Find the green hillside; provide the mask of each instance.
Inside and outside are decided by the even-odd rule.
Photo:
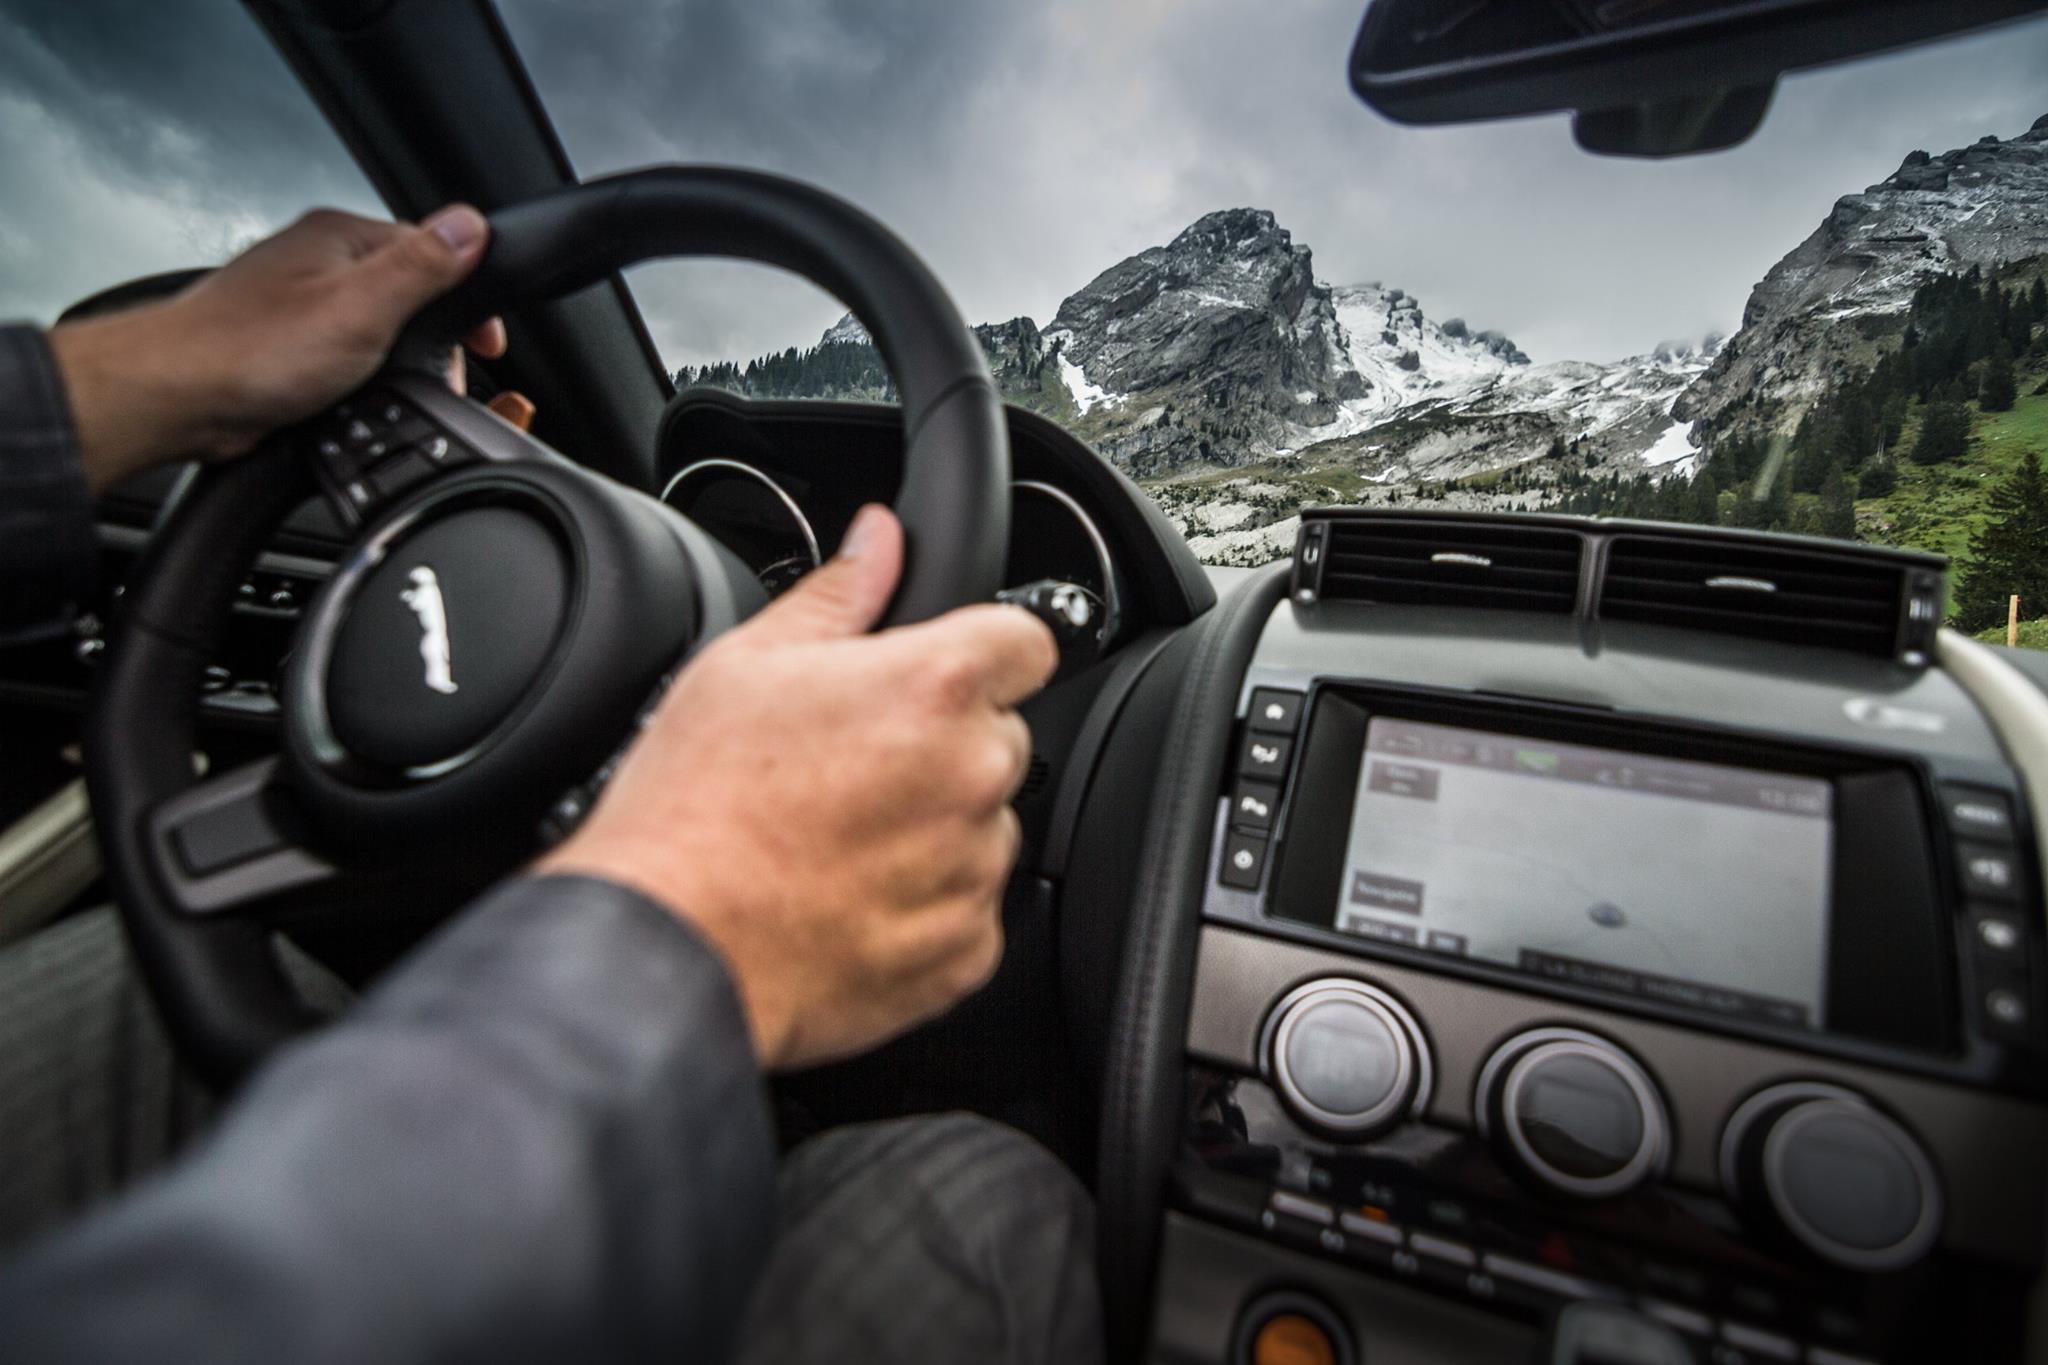
[[[1856,504],[1858,535],[1867,541],[1940,552],[1955,560],[1952,572],[1957,578],[1966,563],[1971,536],[1983,525],[1990,489],[2018,465],[2022,453],[2030,449],[2048,463],[2048,393],[2035,393],[2048,378],[2048,367],[2037,361],[2019,368],[2019,395],[2010,411],[1985,413],[1971,402],[1972,439],[1966,453],[1949,462],[1924,467],[1904,458],[1897,461],[1897,487],[1884,497],[1859,499]],[[1917,438],[1922,409],[1913,410],[1896,446],[1908,451]]]

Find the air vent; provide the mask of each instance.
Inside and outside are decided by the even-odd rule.
[[[1931,596],[1909,566],[1872,556],[1804,550],[1790,545],[1744,543],[1733,539],[1629,534],[1616,536],[1609,544],[1598,601],[1598,614],[1605,619],[1640,621],[1888,656],[1927,647],[1938,615],[1939,579],[1934,576]]]
[[[1575,609],[1584,539],[1577,531],[1453,517],[1359,517],[1306,522],[1297,550],[1296,585],[1323,599],[1461,607],[1486,607],[1568,614]]]

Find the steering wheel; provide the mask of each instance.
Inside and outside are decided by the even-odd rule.
[[[887,620],[913,622],[995,593],[1007,553],[1009,456],[1005,424],[982,350],[933,274],[883,225],[841,200],[787,179],[728,169],[664,167],[596,181],[494,214],[489,251],[473,275],[414,324],[382,374],[331,410],[276,436],[248,459],[204,470],[174,508],[132,576],[88,720],[87,778],[107,872],[143,973],[182,1054],[209,1080],[231,1085],[283,1041],[318,1022],[291,988],[273,950],[274,933],[310,909],[341,907],[367,935],[431,924],[578,819],[669,675],[697,649],[766,601],[748,568],[655,497],[588,472],[444,386],[446,347],[483,318],[521,303],[560,296],[652,257],[718,255],[785,267],[837,295],[869,329],[902,397],[906,460],[896,507],[908,534],[907,568]],[[356,537],[300,621],[281,697],[281,754],[201,780],[193,772],[199,690],[250,566],[284,516],[314,492],[324,492]]]

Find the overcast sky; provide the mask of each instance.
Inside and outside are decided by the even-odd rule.
[[[1213,208],[1269,207],[1332,283],[1376,280],[1417,293],[1429,315],[1504,330],[1537,359],[1608,359],[1738,322],[1750,285],[1818,224],[1835,198],[1885,177],[1907,152],[2017,134],[2048,109],[2048,20],[1785,81],[1760,135],[1729,153],[1649,164],[1578,152],[1562,117],[1427,132],[1391,125],[1354,100],[1342,69],[1361,0],[1049,0],[1031,5],[995,0],[500,0],[509,26],[582,174],[678,159],[758,166],[817,181],[874,211],[928,257],[973,322],[1028,314],[1044,324],[1067,292]],[[230,0],[0,0],[0,316],[47,320],[67,301],[137,273],[211,261],[316,202],[375,212],[375,199],[247,16]],[[666,357],[679,364],[810,343],[841,309],[807,286],[753,267],[695,263],[637,270],[633,283]]]

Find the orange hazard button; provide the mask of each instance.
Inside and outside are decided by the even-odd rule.
[[[1271,1318],[1260,1327],[1252,1343],[1251,1365],[1336,1365],[1337,1354],[1335,1346],[1325,1329],[1310,1318],[1296,1313],[1282,1313]]]

